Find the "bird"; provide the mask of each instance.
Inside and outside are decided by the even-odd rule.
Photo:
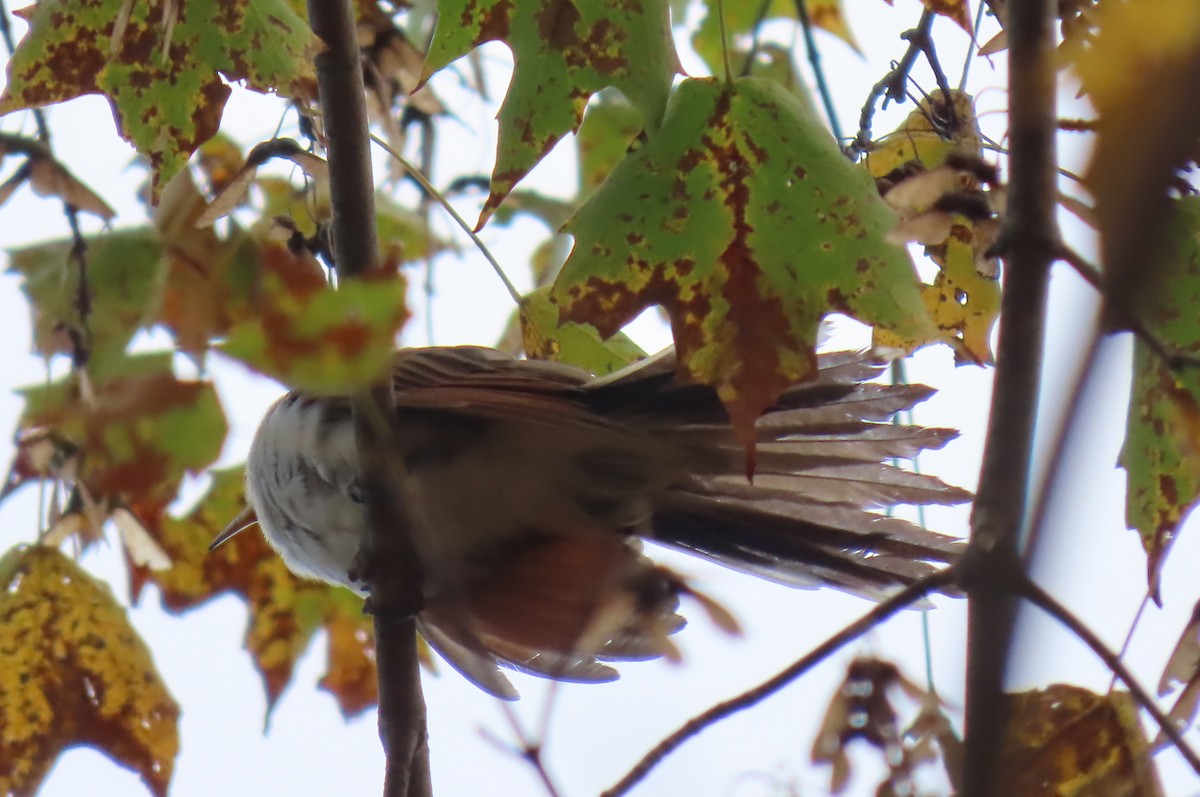
[[[871,510],[900,504],[953,504],[970,500],[970,492],[889,462],[942,446],[958,434],[954,430],[892,424],[892,417],[932,395],[931,387],[871,383],[887,363],[876,351],[819,354],[817,378],[785,390],[756,423],[752,475],[747,472],[747,450],[712,387],[680,378],[673,349],[600,377],[564,363],[520,358],[482,346],[400,348],[391,370],[396,425],[395,450],[406,470],[405,511],[421,566],[424,607],[416,619],[419,632],[452,666],[485,691],[508,700],[519,696],[503,670],[517,670],[563,681],[600,682],[618,677],[613,663],[676,656],[670,637],[683,626],[680,597],[693,596],[719,625],[732,629],[731,616],[649,555],[645,543],[686,552],[748,574],[795,587],[832,587],[876,599],[958,558],[962,541]],[[269,407],[257,431],[247,458],[246,494],[262,532],[293,572],[368,593],[354,563],[368,522],[350,399],[290,391]],[[236,531],[232,524],[213,544],[221,544]]]

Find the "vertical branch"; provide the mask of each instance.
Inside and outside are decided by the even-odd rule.
[[[984,460],[974,512],[965,583],[969,594],[967,655],[966,752],[963,793],[977,797],[993,794],[995,765],[1005,720],[1002,687],[1012,634],[1015,605],[1013,596],[1019,577],[1018,545],[1026,508],[1034,427],[1042,365],[1044,321],[1049,268],[1057,247],[1055,127],[1054,4],[1048,0],[1015,0],[1009,10],[1010,156],[1009,219],[1000,244],[1006,260],[995,383]]]
[[[417,655],[415,619],[421,607],[421,575],[409,524],[398,500],[405,492],[406,476],[402,462],[394,455],[395,424],[390,379],[353,398],[354,416],[369,522],[356,565],[370,587],[368,609],[374,616],[376,658],[379,680],[379,726],[387,760],[386,797],[420,797],[431,794],[425,713]],[[377,265],[379,257],[375,225],[374,194],[362,69],[353,8],[348,0],[308,0],[308,10],[312,28],[328,47],[317,59],[317,73],[330,168],[333,217],[333,247],[340,279],[358,279]]]
[[[72,343],[72,364],[75,369],[85,369],[90,359],[92,340],[90,322],[92,310],[89,274],[88,247],[80,225],[78,209],[64,199],[62,206],[72,237],[70,256],[79,270],[79,283],[75,299],[75,308],[79,315],[80,329],[68,330]],[[0,34],[10,61],[16,50],[16,45],[9,22],[9,12],[4,0],[0,0]],[[47,152],[52,154],[51,135],[44,111],[40,108],[33,108],[31,112],[36,126],[38,140],[45,145]]]

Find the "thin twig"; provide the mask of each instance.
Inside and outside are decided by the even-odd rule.
[[[521,294],[507,276],[500,264],[470,225],[464,220],[441,192],[436,189],[424,174],[387,143],[372,133],[370,140],[403,165],[409,176],[417,182],[430,196],[434,197],[472,241],[491,266],[514,301],[519,304],[522,300]]]
[[[844,646],[874,628],[893,615],[923,598],[931,592],[955,582],[957,573],[955,568],[947,568],[930,574],[911,584],[882,602],[858,620],[844,628],[806,655],[768,680],[739,695],[715,705],[687,722],[644,755],[619,782],[602,793],[601,797],[620,797],[634,787],[656,766],[681,745],[707,728],[733,714],[757,704],[804,674]]]
[[[1099,637],[1073,613],[1026,576],[1020,585],[1021,595],[1057,620],[1089,647],[1122,682],[1135,700],[1155,721],[1158,726],[1196,773],[1200,775],[1200,758],[1183,737],[1181,729],[1159,708],[1151,695],[1140,684],[1114,651],[1109,649]]]
[[[978,45],[978,33],[984,14],[984,3],[980,2],[978,6],[971,35],[971,41],[967,49],[962,71],[958,87],[959,92],[965,92],[971,65],[975,56],[975,49]]]
[[[560,797],[560,792],[550,775],[543,760],[544,746],[544,741],[534,741],[525,731],[511,703],[499,700],[500,705],[521,747],[515,752],[533,768],[546,791],[548,797]],[[547,737],[541,736],[543,740]]]
[[[967,675],[965,711],[966,739],[962,794],[983,797],[995,794],[997,757],[1006,719],[1003,685],[1014,625],[1013,579],[1023,573],[1018,550],[1027,499],[1044,348],[1044,329],[1050,266],[1056,256],[1059,238],[1054,216],[1057,207],[1055,131],[1054,7],[1050,0],[1028,0],[1012,5],[1009,21],[1010,153],[1010,213],[998,248],[1006,259],[994,388],[979,487],[971,520],[972,533],[964,566],[968,600]]]
[[[933,12],[927,9],[922,14],[916,27],[902,34],[900,37],[908,41],[908,47],[900,61],[895,63],[887,75],[874,85],[861,111],[858,133],[848,148],[848,154],[853,156],[870,150],[872,143],[872,123],[877,101],[883,99],[882,106],[885,110],[890,100],[902,104],[907,96],[905,90],[909,74],[915,65],[918,56],[922,51],[921,41],[928,40],[934,16]]]
[[[1175,370],[1185,367],[1200,367],[1200,355],[1178,350],[1158,337],[1140,317],[1136,312],[1126,306],[1125,298],[1115,296],[1110,288],[1104,274],[1075,250],[1064,244],[1059,244],[1057,258],[1071,266],[1074,271],[1099,292],[1109,307],[1111,317],[1119,322],[1122,327],[1127,329],[1170,369]]]
[[[407,469],[394,453],[395,423],[390,377],[381,382],[353,398],[356,439],[362,463],[361,477],[369,520],[356,564],[357,575],[369,585],[368,610],[374,614],[375,644],[379,692],[379,726],[386,759],[385,797],[429,797],[431,793],[426,720],[417,653],[415,617],[422,607],[421,572],[412,537],[412,525],[400,506],[408,489]],[[310,25],[327,47],[317,58],[317,74],[329,158],[334,250],[339,277],[344,281],[363,277],[378,266],[379,254],[375,224],[374,193],[362,68],[354,11],[349,0],[308,0]]]
[[[71,335],[72,343],[72,364],[75,369],[84,369],[89,362],[92,343],[90,320],[92,310],[89,273],[88,248],[79,221],[79,211],[65,199],[61,204],[73,238],[69,256],[79,269],[79,282],[75,299],[75,308],[79,315],[80,329]],[[4,0],[0,0],[0,36],[3,40],[10,62],[16,51],[16,45],[9,22],[9,14]],[[44,112],[38,107],[31,110],[37,131],[37,137],[45,146],[48,152],[52,151],[50,130]]]
[[[806,0],[795,0],[796,13],[800,23],[804,39],[808,59],[814,74],[814,78],[835,140],[842,142],[842,132],[835,107],[833,103],[831,91],[822,66],[819,50],[812,29],[811,19],[808,12]]]
[[[1123,661],[1142,617],[1151,600],[1151,595],[1148,590],[1143,597],[1136,612],[1134,617],[1124,638],[1120,649],[1117,653],[1117,657]],[[1114,672],[1107,691],[1111,692],[1118,680],[1117,676]]]
[[[739,74],[740,77],[749,77],[759,51],[761,30],[771,5],[772,0],[760,0],[760,5],[753,24],[751,45],[743,60]]]

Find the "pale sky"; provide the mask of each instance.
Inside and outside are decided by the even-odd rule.
[[[130,614],[183,710],[182,743],[172,793],[176,797],[239,794],[335,795],[380,793],[383,767],[373,712],[344,724],[331,697],[314,689],[323,668],[323,637],[317,637],[263,733],[264,691],[241,646],[246,614],[240,601],[227,597],[180,618],[163,614],[151,585]],[[732,609],[746,630],[739,640],[720,635],[693,607],[690,625],[676,638],[686,657],[682,667],[658,662],[626,665],[615,684],[559,688],[546,748],[547,765],[565,797],[591,796],[612,783],[660,738],[705,707],[757,684],[869,609],[865,601],[829,591],[797,591],[738,575],[683,555],[663,553],[662,558]],[[677,752],[634,793],[754,796],[788,793],[822,794],[829,774],[807,763],[812,740],[827,702],[853,655],[874,654],[890,658],[917,684],[926,681],[920,614],[910,610],[833,658],[769,701],[707,731]],[[1114,467],[1124,425],[1129,342],[1107,345],[1103,376],[1088,392],[1086,440],[1067,461],[1079,474],[1059,496],[1051,516],[1052,539],[1036,575],[1117,647],[1144,592],[1144,558],[1135,534],[1123,527],[1124,475]],[[497,703],[447,668],[426,680],[436,794],[536,795],[544,793],[526,764],[484,738],[515,739]],[[935,385],[941,392],[917,410],[917,422],[962,429],[962,438],[921,458],[920,468],[964,487],[975,487],[991,373],[973,367],[955,370],[946,349],[921,353],[908,367],[911,379]],[[56,155],[119,210],[114,228],[139,224],[145,216],[132,199],[145,174],[116,135],[105,101],[90,97],[51,110]],[[853,133],[862,101],[888,61],[904,51],[895,34],[916,22],[918,5],[902,0],[893,8],[875,0],[849,0],[850,21],[865,53],[884,53],[866,63],[833,37],[817,34],[843,126]],[[512,310],[511,300],[462,235],[462,254],[438,261],[433,323],[436,344],[493,343]],[[1165,608],[1147,610],[1128,660],[1150,688],[1194,604],[1200,530],[1184,528],[1163,571]],[[1102,691],[1109,683],[1107,668],[1046,620],[1030,618],[1012,672],[1012,687],[1024,689],[1062,679]],[[1047,407],[1058,403],[1090,311],[1088,290],[1061,266],[1054,272]],[[221,464],[242,462],[260,413],[282,388],[214,355],[211,365],[233,428]],[[492,110],[476,106],[441,124],[435,184],[446,185],[455,175],[489,172],[495,137]],[[91,750],[66,753],[41,790],[44,796],[146,794],[136,777]],[[956,716],[961,705],[965,602],[939,597],[930,615],[935,683]],[[0,317],[7,319],[2,388],[44,381],[44,363],[30,355],[28,311],[15,276],[0,277]],[[59,205],[22,188],[0,212],[0,247],[13,247],[67,234]],[[249,144],[271,137],[278,120],[278,102],[236,90],[225,115],[228,130]],[[536,221],[522,221],[511,228],[488,228],[483,235],[519,286],[529,281],[519,263],[546,233]],[[0,549],[36,537],[36,488],[28,487],[0,507]],[[1003,107],[1003,57],[973,64],[970,84],[982,110]],[[564,145],[529,180],[547,192],[569,192],[575,160]],[[524,698],[516,707],[528,731],[537,731],[548,692],[546,681],[512,675]],[[110,580],[119,599],[127,600],[122,556],[109,545],[82,558],[90,572]],[[955,82],[968,41],[950,22],[939,20],[935,32],[947,72]],[[1191,773],[1176,753],[1159,755],[1169,797],[1200,794]],[[502,96],[508,55],[503,46],[484,48],[494,98]],[[415,291],[405,344],[427,344],[425,299]],[[934,529],[965,534],[965,509],[937,509],[927,514]],[[666,331],[650,316],[634,327],[643,346],[654,350],[669,341]],[[6,389],[0,392],[0,422],[13,426],[21,402]],[[876,134],[892,129],[912,107],[876,115]],[[19,115],[0,120],[0,131],[31,133],[32,121]],[[447,76],[434,84],[453,105],[461,95]],[[862,338],[841,324],[833,341],[858,346]],[[1063,164],[1082,171],[1085,154],[1065,149]],[[858,777],[847,793],[872,794],[875,781]],[[1093,251],[1077,224],[1065,228],[1083,251]],[[161,331],[138,341],[146,347],[170,343]],[[984,116],[986,130],[1003,131],[1003,117]],[[933,88],[927,70],[913,74],[926,90]],[[202,492],[203,479],[189,485],[188,500]],[[12,450],[4,434],[0,458],[7,463]],[[860,750],[854,761],[875,762],[876,754]],[[459,210],[470,220],[477,209],[466,202]],[[1042,438],[1053,430],[1053,416],[1047,415]]]

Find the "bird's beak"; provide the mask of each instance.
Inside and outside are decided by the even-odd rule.
[[[237,515],[221,532],[212,542],[209,547],[210,552],[214,551],[219,547],[237,535],[256,524],[257,520],[251,520],[253,513],[253,509],[248,505],[244,510]]]

